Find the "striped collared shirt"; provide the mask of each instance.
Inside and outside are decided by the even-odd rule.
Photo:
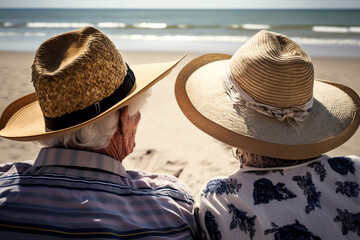
[[[163,174],[150,174],[132,171],[126,171],[120,162],[106,155],[85,151],[55,148],[43,148],[34,163],[11,163],[0,166],[0,239],[67,239],[71,238],[82,239],[191,239],[195,232],[196,226],[193,214],[193,206],[194,202],[189,188],[175,177]]]

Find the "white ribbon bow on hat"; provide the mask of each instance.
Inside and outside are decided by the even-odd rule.
[[[311,109],[313,105],[313,97],[306,103],[301,106],[296,106],[289,108],[282,108],[266,105],[267,104],[258,103],[242,89],[233,77],[231,73],[229,65],[225,68],[225,73],[223,77],[223,84],[225,89],[230,97],[232,101],[236,103],[245,102],[246,107],[250,108],[258,112],[267,116],[273,117],[281,121],[291,118],[295,120],[299,124],[305,120],[309,115]]]

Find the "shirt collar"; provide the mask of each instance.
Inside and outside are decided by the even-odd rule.
[[[42,148],[39,153],[37,158],[34,164],[35,167],[46,166],[70,166],[90,168],[99,170],[103,170],[109,172],[125,177],[128,176],[125,169],[121,162],[113,158],[103,154],[88,151],[71,149],[61,148]]]
[[[289,169],[296,168],[301,166],[310,164],[314,162],[330,158],[326,155],[321,155],[321,156],[317,158],[304,163],[290,166],[284,167],[277,167],[263,168],[251,167],[245,166],[236,171],[237,172],[257,171],[266,171],[280,169]],[[289,161],[291,161],[290,159]]]

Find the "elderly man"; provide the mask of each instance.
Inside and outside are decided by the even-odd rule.
[[[91,26],[82,29],[62,34],[46,41],[37,50],[32,68],[32,81],[36,92],[19,99],[10,104],[3,114],[0,121],[0,136],[19,141],[38,141],[48,147],[42,149],[34,163],[11,163],[0,166],[0,239],[138,239],[191,239],[195,234],[195,221],[193,215],[193,200],[190,189],[175,177],[159,174],[151,174],[125,170],[121,162],[132,152],[135,145],[135,136],[140,117],[139,110],[146,97],[146,89],[169,73],[180,60],[172,62],[131,66],[133,71],[124,61],[120,53],[106,35]]]
[[[259,32],[250,39],[232,56],[221,54],[208,54],[191,61],[179,74],[175,87],[176,98],[184,114],[199,128],[213,137],[236,149],[234,155],[240,161],[240,169],[229,176],[216,178],[208,181],[203,187],[198,200],[200,225],[207,238],[212,240],[231,239],[358,239],[360,235],[360,158],[355,156],[332,158],[323,154],[341,145],[353,135],[359,126],[360,118],[360,97],[351,89],[340,84],[314,79],[314,71],[311,59],[302,48],[285,35],[264,30]]]

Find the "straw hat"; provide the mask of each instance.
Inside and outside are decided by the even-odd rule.
[[[92,27],[86,27],[82,29],[62,34],[45,41],[37,50],[32,68],[32,81],[34,85],[35,91],[15,101],[8,106],[3,113],[0,120],[0,136],[19,141],[31,141],[49,137],[61,135],[77,130],[102,118],[128,104],[131,100],[167,75],[183,57],[175,61],[149,64],[128,66],[124,61],[120,53],[108,37],[100,31]]]
[[[175,93],[178,104],[185,115],[193,124],[206,133],[227,144],[260,155],[285,159],[305,159],[318,156],[342,144],[350,138],[358,128],[360,120],[359,113],[359,96],[351,89],[340,84],[314,79],[314,71],[310,57],[294,42],[286,36],[264,30],[259,32],[246,42],[233,56],[222,54],[209,54],[196,58],[185,66],[178,75],[175,87]]]

